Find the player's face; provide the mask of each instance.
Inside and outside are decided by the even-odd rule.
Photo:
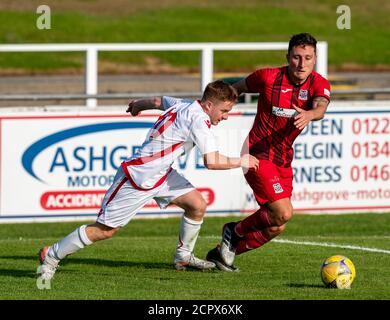
[[[309,45],[304,46],[297,46],[293,47],[287,56],[288,63],[289,73],[291,80],[298,84],[300,84],[304,82],[313,70],[316,62],[316,55],[314,47]]]
[[[228,113],[232,110],[234,103],[229,101],[224,101],[226,102],[219,101],[213,102],[209,101],[210,105],[209,106],[209,112],[208,112],[210,119],[212,125],[218,125],[219,122],[223,120],[227,120],[228,118]]]

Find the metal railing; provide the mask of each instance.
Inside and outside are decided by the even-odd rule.
[[[111,93],[90,95],[88,94],[22,94],[0,95],[0,101],[30,101],[65,100],[79,100],[98,99],[105,100],[128,99],[144,98],[158,96],[169,96],[180,97],[199,98],[203,92],[199,91],[197,92],[140,92],[136,93],[132,92],[126,93]],[[339,97],[349,95],[354,95],[359,96],[363,95],[390,94],[390,88],[360,88],[362,89],[332,90],[332,97]],[[255,94],[245,93],[245,103],[251,102],[252,97],[259,94]]]
[[[0,101],[33,101],[56,100],[77,100],[100,99],[104,100],[111,99],[109,100],[122,99],[128,99],[145,98],[159,96],[189,97],[190,98],[199,98],[201,94],[200,90],[199,92],[149,92],[141,93],[143,92],[135,93],[117,93],[97,94],[93,95],[85,94],[20,94],[4,95],[0,95]]]
[[[264,42],[262,43],[145,43],[123,44],[19,44],[14,44],[0,45],[0,52],[86,52],[85,83],[86,90],[85,95],[87,107],[96,107],[98,94],[98,52],[103,51],[201,51],[200,70],[201,77],[200,90],[201,92],[207,84],[213,80],[214,51],[218,51],[279,50],[288,50],[288,42]],[[327,42],[317,42],[317,56],[316,71],[327,78],[327,71],[328,49]]]

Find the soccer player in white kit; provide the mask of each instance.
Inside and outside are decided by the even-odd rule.
[[[258,159],[246,154],[240,158],[227,157],[219,153],[210,127],[228,118],[228,113],[232,108],[237,99],[237,92],[232,86],[220,80],[211,83],[206,87],[201,100],[192,101],[167,97],[130,101],[127,111],[135,115],[140,111],[148,109],[160,109],[165,111],[150,130],[142,146],[137,153],[123,162],[117,172],[112,185],[106,193],[96,223],[89,225],[83,225],[58,242],[49,247],[42,248],[39,253],[40,266],[38,272],[42,279],[49,280],[53,277],[60,260],[97,241],[107,239],[128,223],[143,206],[153,198],[163,210],[170,204],[174,204],[184,209],[180,227],[179,238],[173,263],[176,270],[185,270],[189,267],[203,270],[215,268],[215,263],[194,257],[193,252],[207,206],[205,200],[189,181],[172,168],[174,160],[188,152],[196,145],[202,153],[205,165],[208,169],[219,170],[237,168],[241,167],[248,170],[257,169]]]

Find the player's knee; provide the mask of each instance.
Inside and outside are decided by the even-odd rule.
[[[198,198],[196,202],[195,200],[186,211],[187,212],[187,216],[193,219],[198,220],[199,220],[203,219],[204,216],[207,208],[207,204],[203,198]]]
[[[202,198],[202,199],[199,204],[198,209],[198,211],[202,213],[203,214],[205,213],[207,209],[207,205],[206,201]]]
[[[280,227],[289,221],[292,217],[293,213],[292,208],[291,209],[285,210],[282,215],[281,218],[281,224],[279,224],[279,228]]]
[[[281,227],[285,224],[292,218],[293,212],[292,207],[291,207],[283,209],[279,212],[275,220],[276,227]]]
[[[107,230],[106,229],[105,234],[107,238],[111,238],[114,234],[118,232],[120,228],[113,228],[109,230]]]
[[[205,213],[207,208],[207,204],[205,200],[202,198],[197,200],[192,209],[193,212],[195,216],[196,216],[199,218],[203,217]]]
[[[100,240],[103,240],[111,238],[115,233],[119,231],[120,228],[105,227],[100,229],[99,236]]]

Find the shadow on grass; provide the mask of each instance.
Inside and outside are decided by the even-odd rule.
[[[23,278],[36,278],[36,274],[35,270],[18,270],[4,269],[0,269],[0,277],[4,277]]]
[[[123,261],[119,261],[102,259],[90,258],[71,258],[63,261],[61,263],[62,266],[75,264],[88,265],[102,266],[111,267],[125,267],[134,268],[155,269],[172,269],[173,265],[169,263],[153,262],[145,262]]]
[[[289,283],[285,285],[291,288],[322,288],[323,290],[324,286],[323,285],[317,284],[313,284],[297,283]]]
[[[145,262],[123,261],[119,261],[102,259],[90,258],[76,258],[72,257],[72,258],[62,260],[60,264],[61,268],[63,266],[75,264],[84,265],[104,266],[109,267],[125,267],[132,268],[155,269],[173,269],[172,263],[152,262]],[[25,260],[33,262],[38,266],[38,261],[37,256],[0,256],[0,262],[2,258],[3,259],[16,260]],[[0,276],[3,274],[0,268]],[[13,270],[7,270],[11,273]],[[3,271],[6,271],[4,268]],[[17,270],[14,271],[17,272]]]

